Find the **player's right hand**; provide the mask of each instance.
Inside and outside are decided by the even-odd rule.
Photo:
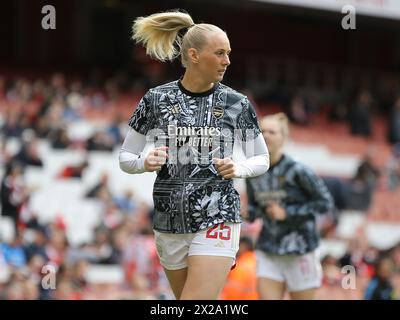
[[[225,179],[230,179],[235,177],[236,166],[234,162],[230,157],[222,159],[216,158],[212,158],[215,167],[217,170],[219,175],[220,175]]]
[[[168,147],[164,146],[153,149],[150,153],[149,153],[145,160],[144,165],[146,171],[149,172],[157,171],[161,170],[162,164],[163,166],[166,162],[167,157],[168,159],[168,155],[167,153]]]
[[[265,213],[273,220],[281,221],[286,219],[287,215],[285,209],[278,203],[274,201],[270,201],[272,202],[269,202],[265,209]]]

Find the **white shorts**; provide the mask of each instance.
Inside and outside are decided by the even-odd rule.
[[[223,223],[197,233],[185,234],[162,233],[154,229],[157,252],[162,266],[168,270],[175,270],[182,269],[187,267],[187,257],[197,255],[232,257],[235,263],[236,254],[239,248],[240,232],[241,223]]]
[[[317,288],[321,286],[322,278],[322,269],[318,252],[317,250],[311,252],[304,255],[290,256],[292,255],[283,255],[285,256],[267,254],[259,250],[256,251],[257,263],[257,278],[266,278],[277,281],[286,283],[289,292],[302,291],[308,289]]]

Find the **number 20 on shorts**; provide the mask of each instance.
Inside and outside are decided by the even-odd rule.
[[[231,236],[231,227],[229,226],[224,225],[224,223],[220,223],[222,224],[215,225],[207,230],[206,237],[207,238],[225,240],[230,240]]]

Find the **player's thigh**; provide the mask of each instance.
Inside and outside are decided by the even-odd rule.
[[[194,235],[186,234],[180,234],[162,233],[155,230],[155,239],[157,251],[159,258],[176,299],[180,298],[187,276],[187,260],[189,249],[189,247]]]
[[[164,233],[154,230],[156,248],[157,250],[157,254],[160,260],[161,265],[168,270],[178,270],[183,269],[187,267],[187,258],[191,241],[193,240],[193,235],[187,234],[180,234]]]
[[[240,232],[240,224],[236,223],[222,223],[205,230],[198,232],[193,239],[189,249],[188,266],[188,275],[184,290],[182,294],[182,299],[216,299],[226,280],[226,278],[231,268],[234,263],[239,246]]]
[[[257,289],[259,294],[260,300],[279,300],[283,299],[286,287],[285,283],[283,282],[267,278],[257,278]]]
[[[283,298],[286,286],[285,283],[285,279],[280,262],[280,257],[275,255],[268,254],[262,251],[258,250],[256,252],[256,257],[257,265],[256,269],[257,281],[257,289],[261,300],[277,300]]]
[[[313,289],[308,289],[300,291],[292,292],[289,293],[292,300],[313,300],[315,297],[316,289],[312,288]]]
[[[188,273],[185,285],[180,299],[197,299],[204,300],[217,299],[225,282],[234,260],[233,257],[197,255],[188,257]]]
[[[315,290],[321,286],[322,278],[322,268],[321,266],[318,252],[314,251],[297,257],[292,257],[288,260],[289,262],[284,267],[288,290],[295,299],[313,299],[315,294]]]
[[[184,287],[187,277],[187,268],[180,269],[176,270],[169,270],[165,268],[164,269],[164,270],[172,290],[176,299],[179,300],[181,297],[182,291]]]

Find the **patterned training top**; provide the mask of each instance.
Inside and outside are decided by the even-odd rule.
[[[223,222],[241,223],[239,194],[234,187],[232,179],[225,180],[219,176],[211,158],[232,157],[233,141],[251,141],[260,134],[255,111],[247,97],[220,83],[216,83],[212,89],[202,93],[193,93],[186,90],[178,80],[149,90],[141,100],[129,122],[130,126],[136,131],[146,136],[147,142],[152,141],[157,146],[169,146],[167,161],[158,172],[153,191],[154,208],[155,214],[153,221],[155,231],[171,233],[194,233]]]

